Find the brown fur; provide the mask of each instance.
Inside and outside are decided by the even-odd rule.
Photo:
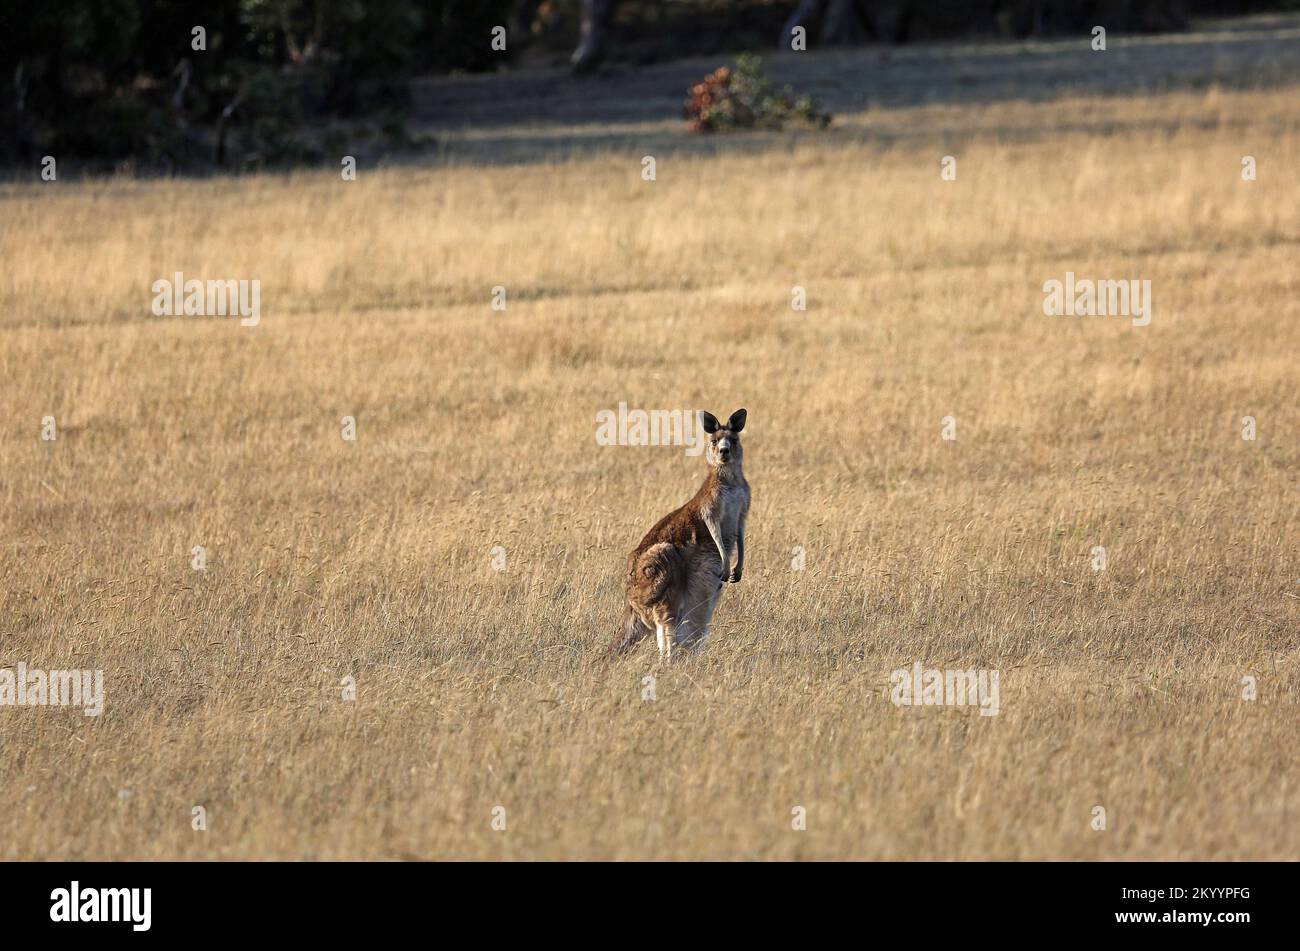
[[[692,500],[659,520],[629,556],[626,581],[626,605],[623,621],[611,650],[623,652],[652,632],[664,631],[661,652],[670,659],[673,647],[699,648],[707,637],[713,612],[728,575],[733,584],[741,581],[744,553],[744,531],[751,493],[742,471],[743,455],[739,434],[745,423],[745,410],[740,410],[723,426],[710,414],[701,414],[710,439],[706,456],[711,470]],[[738,555],[734,574],[729,563],[732,553]],[[710,529],[710,523],[717,528],[718,538]]]

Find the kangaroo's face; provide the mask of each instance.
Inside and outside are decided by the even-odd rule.
[[[702,426],[709,439],[705,458],[710,466],[716,468],[731,465],[739,467],[742,463],[743,453],[740,436],[746,422],[747,410],[741,409],[731,415],[725,424],[720,423],[716,417],[704,410],[699,413]]]

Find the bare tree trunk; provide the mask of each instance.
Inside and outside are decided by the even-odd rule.
[[[178,78],[177,85],[172,95],[171,104],[172,111],[179,117],[183,115],[185,107],[184,100],[191,78],[192,67],[188,59],[182,59],[172,73]]]
[[[609,29],[613,16],[615,5],[614,0],[583,0],[582,7],[580,43],[571,58],[571,66],[575,72],[587,72],[599,65],[606,55]]]
[[[241,86],[234,99],[222,109],[217,125],[214,157],[215,163],[219,166],[224,166],[226,161],[226,146],[227,124],[242,102],[247,90],[247,86]]]
[[[25,74],[24,63],[20,60],[15,69],[13,81],[15,95],[14,110],[14,139],[17,154],[25,160],[35,153],[35,142],[30,130],[26,110],[27,79]]]
[[[802,0],[784,24],[782,34],[777,43],[778,50],[787,51],[791,49],[792,34],[795,28],[802,27],[807,31],[810,23],[819,13],[825,0]]]

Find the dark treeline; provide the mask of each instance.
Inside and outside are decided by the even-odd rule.
[[[749,0],[626,0],[362,0],[36,0],[30,3],[0,0],[0,162],[26,165],[47,154],[105,164],[125,162],[157,169],[242,168],[313,161],[367,135],[388,148],[409,145],[403,120],[411,76],[503,68],[521,56],[536,55],[563,61],[577,48],[576,66],[589,70],[603,63],[637,63],[740,47],[775,48],[789,22],[807,23],[810,50],[825,44],[865,41],[897,43],[962,35],[1054,35],[1101,23],[1116,31],[1179,29],[1192,16],[1296,8],[1300,0],[1133,0],[792,0],[784,4]],[[493,28],[506,27],[506,50],[492,49]]]
[[[508,0],[186,0],[38,0],[22,5],[3,0],[0,20],[0,160],[25,162],[38,155],[123,160],[161,168],[287,164],[311,159],[330,146],[331,121],[370,116],[381,136],[400,139],[409,78],[415,73],[486,69],[495,65],[489,43],[492,26],[507,25],[517,4]]]

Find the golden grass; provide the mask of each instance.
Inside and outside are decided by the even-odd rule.
[[[870,115],[821,138],[747,137],[748,150],[660,156],[656,183],[641,182],[639,153],[492,169],[453,167],[205,181],[68,183],[0,188],[0,481],[5,516],[0,665],[103,668],[108,702],[99,719],[68,709],[0,707],[0,858],[1288,858],[1300,854],[1297,514],[1300,195],[1296,90],[912,111],[914,135],[888,146],[870,138]],[[706,653],[663,669],[650,644],[611,666],[599,657],[618,620],[624,557],[653,521],[693,493],[704,467],[675,448],[597,447],[594,414],[618,406],[748,408],[747,473],[754,490],[746,579],[724,595]],[[1001,714],[890,704],[889,672],[914,663],[1001,670]],[[151,316],[149,284],[180,269],[189,277],[261,279],[264,321]],[[1041,285],[1065,275],[1152,280],[1153,323],[1043,316]],[[941,155],[958,156],[958,181],[939,181]],[[1241,155],[1258,157],[1259,181],[1240,181]],[[808,288],[808,312],[790,310],[793,284]],[[508,287],[508,311],[488,309],[496,284]],[[342,416],[357,416],[358,441],[340,439]],[[194,545],[208,549],[206,573],[189,568]],[[191,830],[192,806],[207,808],[209,830]],[[1089,828],[1095,804],[1109,810],[1106,832]],[[808,809],[808,831],[790,829],[794,805]],[[1243,415],[1258,419],[1258,440],[1241,440]],[[1090,569],[1092,546],[1107,547],[1107,570]],[[45,415],[57,418],[58,440],[38,438]],[[1258,678],[1258,700],[1241,699],[1244,676]],[[946,415],[957,418],[957,441],[939,438]],[[504,573],[489,564],[494,545],[509,553]],[[355,702],[340,698],[345,675],[359,684]],[[495,806],[506,807],[507,831],[490,828]],[[645,676],[657,677],[655,702],[641,700]]]

